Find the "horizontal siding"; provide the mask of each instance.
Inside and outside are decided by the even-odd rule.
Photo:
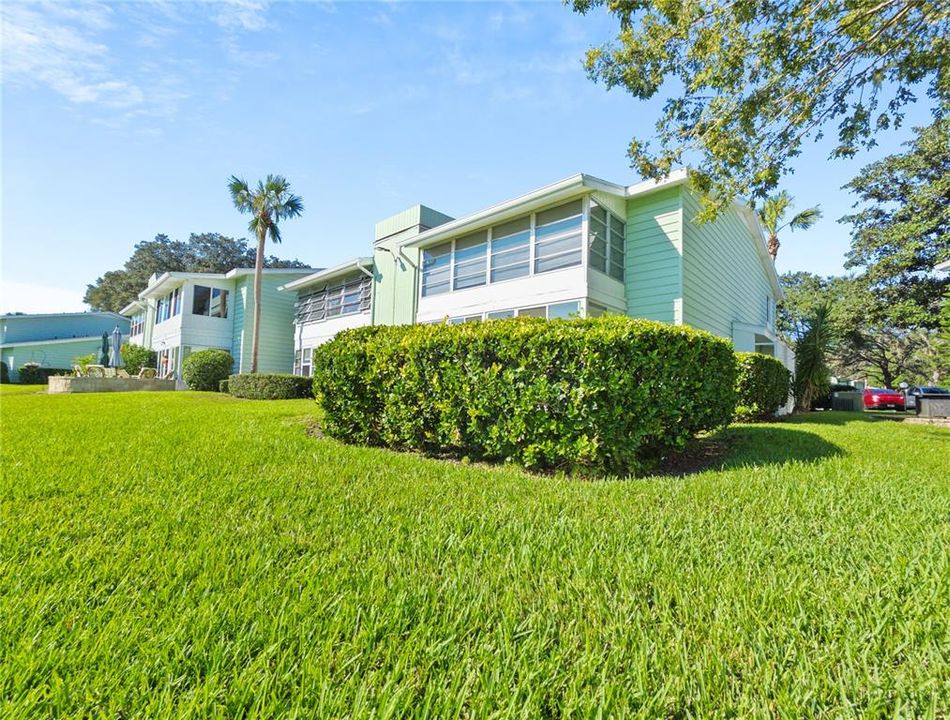
[[[760,240],[752,234],[735,209],[730,208],[714,222],[699,224],[692,220],[699,210],[699,204],[692,194],[684,192],[685,233],[683,286],[684,290],[684,322],[727,338],[733,338],[733,324],[737,322],[766,327],[766,298],[774,298],[766,272],[755,246]]]
[[[672,323],[677,321],[677,305],[682,295],[682,233],[680,193],[677,187],[630,200],[627,209],[625,270],[627,313],[631,316]]]
[[[258,356],[258,371],[262,373],[290,373],[293,369],[294,345],[294,308],[296,292],[279,292],[276,288],[294,279],[285,275],[278,277],[264,275],[262,283],[261,323]],[[251,365],[254,283],[253,274],[239,280],[237,293],[242,300],[235,307],[233,347],[236,368],[249,373]]]
[[[47,316],[43,317],[27,315],[0,317],[0,327],[3,343],[24,342],[57,339],[65,339],[100,335],[104,332],[111,333],[117,325],[124,336],[128,334],[130,325],[129,319],[114,316],[110,314],[91,312]]]
[[[14,346],[2,348],[2,361],[7,364],[11,372],[11,380],[16,381],[18,368],[27,363],[37,363],[43,367],[68,369],[72,367],[74,358],[95,352],[97,364],[101,351],[101,338],[95,339],[78,339],[74,341],[32,345],[19,347]]]

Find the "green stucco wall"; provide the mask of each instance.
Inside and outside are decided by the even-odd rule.
[[[697,200],[689,191],[683,189],[684,221],[683,264],[683,322],[728,338],[733,338],[733,323],[744,323],[766,327],[766,299],[775,297],[755,245],[758,240],[744,223],[737,210],[730,208],[714,222],[698,224],[692,220],[700,209]],[[751,351],[755,347],[737,348]]]
[[[682,295],[682,210],[680,188],[674,187],[628,200],[627,207],[625,276],[627,311],[630,316],[671,323],[680,321],[679,311]]]
[[[293,322],[296,293],[276,291],[278,287],[298,277],[286,274],[269,276],[265,274],[262,280],[262,302],[258,362],[258,373],[290,373],[293,369],[294,345]],[[235,372],[249,372],[251,365],[254,283],[254,276],[250,274],[236,279],[233,323],[232,350]]]

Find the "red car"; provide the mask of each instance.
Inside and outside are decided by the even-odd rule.
[[[903,411],[905,408],[905,399],[901,392],[890,389],[870,388],[864,389],[864,405],[867,410],[876,410],[891,409]]]

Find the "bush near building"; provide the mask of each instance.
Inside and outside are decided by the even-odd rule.
[[[36,363],[26,363],[18,369],[18,383],[26,385],[34,385],[47,384],[49,377],[53,376],[66,375],[71,374],[73,370],[66,368],[55,368],[43,367]]]
[[[344,332],[314,351],[314,390],[323,407],[326,433],[347,442],[497,461],[512,461],[529,468],[596,474],[630,474],[646,469],[667,453],[683,448],[692,435],[729,424],[735,407],[735,359],[730,343],[703,331],[623,317],[606,317],[574,321],[548,321],[527,318],[467,324],[361,328]]]
[[[131,375],[137,375],[142,368],[155,368],[157,363],[157,352],[146,347],[134,344],[123,344],[121,348],[121,355],[125,370]]]
[[[209,349],[193,353],[186,358],[182,365],[182,378],[190,389],[201,391],[217,391],[221,380],[227,379],[231,373],[233,362],[231,354],[225,350]]]
[[[0,361],[0,384],[6,384],[10,383],[9,368],[5,362]]]
[[[245,373],[231,375],[226,382],[226,389],[232,395],[239,398],[264,400],[313,398],[313,387],[312,378],[288,374],[275,374]]]
[[[736,352],[738,371],[736,381],[737,402],[735,419],[740,421],[763,420],[774,416],[778,410],[788,402],[791,388],[791,374],[780,361],[773,357],[759,353]]]

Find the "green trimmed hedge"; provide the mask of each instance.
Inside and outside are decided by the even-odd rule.
[[[221,380],[227,379],[232,370],[233,362],[231,354],[224,350],[212,349],[194,352],[185,359],[182,365],[182,378],[191,390],[204,391],[217,391]]]
[[[227,380],[229,393],[236,397],[248,399],[259,399],[263,400],[313,398],[312,378],[288,374],[255,374],[247,373],[231,375]]]
[[[63,375],[72,375],[72,369],[43,367],[35,363],[26,363],[18,369],[18,383],[26,385],[41,384],[47,384],[49,377]]]
[[[9,367],[5,361],[0,360],[0,384],[9,384],[10,380]]]
[[[767,419],[774,416],[778,409],[785,405],[788,400],[791,389],[791,372],[778,360],[765,354],[740,352],[735,354],[738,370],[736,381],[737,402],[735,419],[742,421]]]
[[[487,460],[515,462],[532,469],[550,469],[591,474],[629,474],[649,468],[670,451],[681,449],[693,435],[729,424],[734,410],[736,364],[730,343],[703,331],[617,316],[557,322],[527,318],[455,325],[373,326],[344,331],[314,351],[314,391],[324,410],[324,430],[331,436],[348,442]]]

